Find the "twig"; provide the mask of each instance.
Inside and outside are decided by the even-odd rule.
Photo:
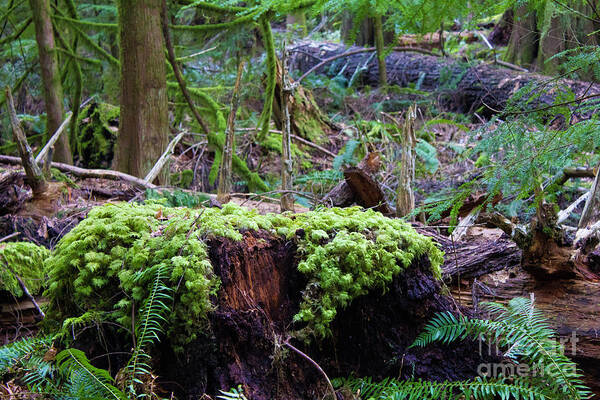
[[[304,358],[316,368],[323,376],[326,381],[331,392],[334,400],[336,399],[335,390],[329,378],[323,369],[311,358],[306,354],[291,344],[286,340],[283,344],[295,352],[299,355]]]
[[[16,231],[18,232],[13,232],[13,233],[1,238],[0,239],[0,243],[10,239],[17,236],[21,234],[21,232]]]
[[[157,162],[149,172],[144,179],[145,182],[150,183],[156,178],[169,159],[169,158],[173,152],[175,147],[183,137],[186,132],[182,131],[170,142],[164,152],[161,156]]]
[[[312,147],[333,158],[335,158],[337,155],[323,147],[303,138],[294,134],[289,134],[292,139],[310,147]]]
[[[25,296],[31,301],[38,312],[42,317],[42,318],[46,318],[44,313],[39,306],[35,299],[31,294],[20,277],[9,267],[8,263],[5,259],[4,261],[5,269],[14,276],[17,280]]]
[[[303,138],[292,133],[291,138],[303,144],[314,148],[328,155],[333,158],[337,156],[336,154],[323,147]],[[256,128],[236,128],[237,131],[256,131]],[[273,133],[283,134],[281,130],[272,129],[268,132]]]

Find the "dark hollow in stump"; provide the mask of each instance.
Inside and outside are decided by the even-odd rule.
[[[549,77],[531,73],[518,72],[488,64],[477,64],[473,65],[457,60],[414,53],[393,51],[385,58],[388,76],[388,84],[393,85],[405,86],[419,82],[422,90],[433,91],[440,90],[448,93],[447,100],[449,108],[465,113],[475,111],[482,107],[482,114],[488,115],[504,110],[509,99],[514,93],[527,85],[533,84],[539,89],[534,92],[542,94],[527,105],[528,109],[544,107],[554,104],[555,99],[570,89],[578,99],[584,96],[587,100],[574,103],[572,107],[574,112],[586,116],[597,113],[597,106],[591,112],[589,107],[599,103],[600,85],[581,81],[569,80],[556,80]],[[304,73],[327,58],[361,48],[329,43],[308,42],[296,47],[291,62],[291,69]],[[350,79],[358,68],[363,66],[372,53],[360,53],[338,59],[315,71],[332,77],[341,73],[345,78]],[[361,80],[364,85],[375,86],[379,83],[377,62],[374,57],[367,65],[367,69],[361,76]]]
[[[246,231],[242,241],[236,242],[221,238],[211,239],[208,244],[211,261],[223,283],[217,299],[218,309],[210,315],[210,331],[186,347],[183,355],[176,356],[167,342],[161,343],[157,366],[165,387],[178,393],[181,398],[197,398],[204,393],[215,394],[219,390],[242,385],[250,399],[298,399],[321,398],[328,393],[328,387],[322,375],[305,359],[283,345],[294,325],[291,320],[299,308],[302,290],[306,284],[305,277],[297,271],[296,244],[265,232]],[[418,259],[404,274],[395,278],[385,295],[378,290],[354,300],[348,308],[339,312],[332,326],[333,336],[309,345],[290,339],[292,344],[307,354],[325,370],[329,377],[346,377],[352,373],[377,379],[387,376],[398,376],[440,380],[447,379],[453,380],[474,377],[479,364],[489,358],[487,354],[479,355],[477,343],[468,342],[445,346],[433,346],[422,349],[406,350],[421,329],[437,311],[459,311],[454,302],[440,292],[440,284],[431,275],[428,258]],[[178,382],[171,387],[167,382]]]

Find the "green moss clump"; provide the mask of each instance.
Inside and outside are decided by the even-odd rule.
[[[78,123],[79,127],[77,139],[72,145],[76,149],[79,160],[84,167],[89,168],[105,168],[109,167],[114,155],[114,146],[116,142],[118,133],[117,129],[119,114],[119,107],[106,103],[93,102],[83,109],[80,114]]]
[[[15,275],[19,276],[29,291],[33,294],[40,293],[42,286],[45,281],[44,268],[44,260],[48,257],[50,253],[47,249],[28,242],[11,242],[0,245],[0,289],[9,291],[16,297],[21,297],[24,293]]]
[[[354,299],[374,289],[385,290],[395,276],[410,266],[417,257],[428,255],[435,278],[441,278],[441,265],[443,261],[443,254],[435,245],[431,239],[419,234],[409,225],[401,220],[388,218],[377,212],[355,208],[336,208],[300,214],[295,218],[294,229],[302,229],[304,236],[298,240],[300,253],[302,258],[298,266],[299,271],[310,277],[305,291],[299,312],[294,319],[308,324],[301,336],[308,337],[306,334],[323,337],[329,334],[329,326],[340,309],[344,308]]]
[[[171,175],[171,182],[173,186],[179,187],[187,189],[192,185],[194,173],[192,169],[186,169],[172,174]]]
[[[309,278],[300,309],[294,320],[304,322],[304,328],[296,334],[308,338],[312,336],[322,337],[329,333],[329,325],[339,309],[345,307],[355,298],[375,289],[385,290],[394,277],[408,267],[415,258],[425,255],[429,257],[434,275],[439,278],[443,254],[430,239],[420,235],[409,225],[400,220],[387,218],[374,211],[357,208],[327,209],[299,214],[276,214],[260,215],[255,211],[242,208],[231,203],[221,209],[213,208],[194,209],[165,207],[159,204],[133,205],[126,203],[99,207],[92,210],[87,218],[60,241],[54,253],[47,261],[49,287],[45,294],[50,300],[49,316],[59,321],[92,310],[104,312],[107,318],[125,326],[131,326],[132,310],[138,310],[149,294],[153,277],[142,273],[148,268],[162,266],[170,271],[169,285],[175,289],[174,309],[169,317],[169,337],[176,343],[184,343],[194,339],[197,332],[206,326],[205,317],[212,308],[210,298],[218,292],[219,281],[213,272],[208,256],[205,240],[212,237],[222,237],[241,241],[243,230],[264,230],[297,242],[300,259],[298,269]]]

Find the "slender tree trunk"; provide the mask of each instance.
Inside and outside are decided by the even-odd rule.
[[[49,136],[53,134],[61,124],[63,119],[63,93],[56,51],[53,31],[50,13],[50,4],[48,0],[29,0],[34,22],[43,84],[44,98],[47,117],[46,129]],[[54,156],[57,161],[68,163],[72,163],[72,157],[67,135],[63,135],[55,145]]]
[[[119,35],[121,54],[121,104],[119,135],[117,141],[114,165],[117,170],[139,177],[145,177],[168,144],[168,117],[166,79],[163,35],[161,29],[161,0],[119,0]],[[158,179],[161,184],[166,183],[169,173],[165,168]]]
[[[567,11],[556,2],[546,1],[543,6],[535,11],[524,5],[516,7],[514,13],[514,22],[505,58],[508,62],[533,68],[546,74],[562,73],[561,64],[565,62],[565,57],[555,57],[555,55],[564,51],[582,46],[596,46],[598,42],[597,25],[594,21],[597,17],[590,3],[579,1],[565,2],[574,11]],[[586,70],[579,70],[578,73],[581,78],[587,80],[594,78],[590,67]]]
[[[282,185],[282,189],[284,192],[281,197],[280,208],[282,212],[287,211],[294,211],[294,199],[292,193],[288,192],[292,189],[292,182],[293,166],[291,150],[291,125],[289,107],[289,100],[292,95],[293,90],[288,75],[288,58],[287,49],[284,49],[282,64],[282,81],[281,100],[283,112],[282,148],[282,169],[281,173]]]
[[[229,201],[231,196],[232,180],[232,169],[233,157],[235,146],[235,119],[240,100],[239,93],[245,60],[242,60],[239,64],[231,104],[231,108],[227,123],[225,144],[223,148],[223,154],[221,164],[219,171],[219,179],[217,195],[217,200],[222,203],[225,203]]]
[[[378,16],[374,17],[374,22],[375,44],[377,55],[378,60],[379,76],[379,81],[381,86],[386,86],[388,82],[387,81],[387,72],[385,60],[385,53],[384,34],[383,29],[382,16]]]

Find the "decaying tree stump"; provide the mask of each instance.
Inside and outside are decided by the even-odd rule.
[[[321,373],[304,358],[284,347],[293,316],[298,310],[302,290],[306,284],[305,277],[296,270],[296,248],[294,243],[263,232],[247,231],[240,242],[219,238],[209,241],[210,259],[223,283],[218,298],[218,308],[210,317],[211,333],[187,346],[184,357],[175,356],[168,343],[161,344],[160,367],[159,373],[167,387],[188,398],[242,384],[249,399],[298,399],[321,398],[328,393],[328,386]],[[467,342],[449,346],[434,346],[423,349],[406,350],[421,329],[437,311],[459,311],[454,301],[440,292],[440,283],[431,276],[428,260],[424,258],[417,261],[402,275],[397,277],[384,295],[378,290],[357,299],[346,309],[340,312],[332,326],[333,337],[309,345],[292,340],[293,344],[317,362],[330,377],[345,377],[352,373],[377,378],[396,376],[443,380],[476,376],[476,368],[488,355],[478,355],[476,343]],[[178,382],[171,389],[167,382]]]

